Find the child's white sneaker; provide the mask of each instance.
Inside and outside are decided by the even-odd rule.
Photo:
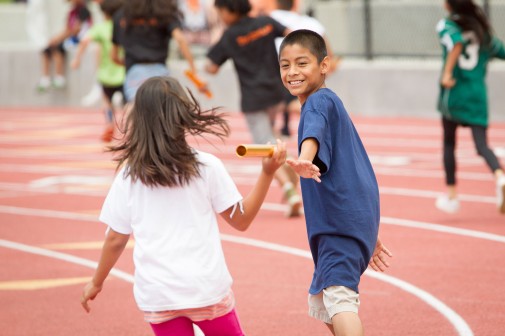
[[[40,78],[38,83],[37,84],[37,90],[40,92],[45,92],[50,88],[51,82],[49,77],[44,76]]]
[[[498,208],[500,212],[500,213],[505,214],[505,176],[501,176],[497,181],[496,187],[497,203]]]
[[[452,214],[458,212],[460,207],[459,200],[455,198],[454,199],[450,199],[447,195],[443,195],[438,197],[435,204],[438,209],[447,213],[451,213]]]
[[[53,86],[57,89],[63,89],[66,85],[66,81],[65,77],[61,76],[57,75],[59,76],[55,76],[55,78],[53,80]]]

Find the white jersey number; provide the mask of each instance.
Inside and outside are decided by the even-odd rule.
[[[478,40],[474,32],[465,32],[462,34],[464,38],[468,42],[465,49],[465,54],[460,55],[458,60],[458,64],[461,69],[466,70],[472,70],[477,66],[479,58],[479,51],[480,45]]]

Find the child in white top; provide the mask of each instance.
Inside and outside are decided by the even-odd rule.
[[[262,170],[255,186],[248,196],[242,197],[221,161],[211,154],[195,150],[186,141],[186,135],[201,135],[208,133],[223,138],[229,134],[229,127],[225,119],[215,110],[201,111],[191,92],[187,93],[174,78],[167,77],[152,77],[140,86],[127,121],[124,140],[109,149],[118,155],[116,160],[120,169],[104,203],[100,219],[109,226],[98,267],[92,280],[85,286],[81,300],[84,309],[89,312],[88,300],[94,299],[101,290],[108,274],[120,256],[131,234],[135,236],[134,259],[135,268],[134,295],[139,309],[143,310],[156,335],[192,335],[192,323],[197,324],[206,335],[243,335],[235,312],[233,295],[231,291],[232,279],[226,266],[219,235],[216,213],[232,226],[242,232],[247,229],[259,210],[276,171],[286,161],[286,145],[279,140],[273,156],[263,160]]]

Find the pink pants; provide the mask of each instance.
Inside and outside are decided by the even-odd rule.
[[[184,317],[180,317],[158,324],[150,324],[156,336],[194,336],[193,323],[197,325],[203,332],[207,336],[244,336],[235,309],[234,309],[225,315],[212,320],[208,320],[193,322],[188,318]]]

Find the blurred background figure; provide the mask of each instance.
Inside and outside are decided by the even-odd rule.
[[[438,103],[438,109],[442,116],[442,121],[444,137],[443,142],[443,160],[446,178],[447,194],[437,198],[436,207],[445,212],[454,213],[459,210],[459,201],[457,197],[456,182],[456,162],[455,158],[456,140],[456,131],[459,126],[470,127],[474,143],[478,154],[483,157],[496,179],[497,205],[500,212],[505,214],[505,177],[501,166],[496,156],[487,143],[487,130],[489,126],[486,75],[488,62],[495,57],[505,59],[505,49],[502,41],[493,35],[493,30],[483,10],[471,0],[446,0],[444,4],[449,16],[438,23],[437,29],[443,52],[443,67],[440,79],[440,91]]]
[[[37,85],[38,92],[46,92],[52,85],[56,88],[62,88],[66,85],[65,70],[65,58],[67,50],[76,46],[89,28],[92,22],[91,13],[87,7],[86,0],[69,0],[70,4],[70,9],[67,15],[66,25],[64,29],[50,38],[42,52],[42,63],[41,76]],[[37,18],[43,22],[44,20],[43,15]]]
[[[112,59],[111,55],[112,49],[112,30],[113,28],[112,17],[123,4],[123,0],[101,0],[100,7],[104,16],[104,21],[94,24],[79,44],[71,66],[74,70],[80,66],[82,56],[92,41],[99,45],[99,59],[97,75],[97,79],[100,84],[105,107],[106,127],[101,138],[103,142],[109,142],[113,139],[114,129],[114,107],[112,101],[114,94],[122,94],[125,75],[125,71],[124,66],[116,64]]]
[[[114,17],[112,41],[113,42],[112,57],[116,63],[125,65],[126,71],[124,86],[124,91],[126,102],[132,102],[138,88],[146,79],[156,76],[166,76],[170,75],[167,63],[169,52],[170,39],[175,40],[183,57],[187,62],[191,71],[196,74],[196,70],[191,50],[182,30],[182,15],[178,8],[177,0],[153,0],[148,2],[143,0],[130,0],[125,2],[123,7]],[[120,51],[124,50],[124,57]]]

